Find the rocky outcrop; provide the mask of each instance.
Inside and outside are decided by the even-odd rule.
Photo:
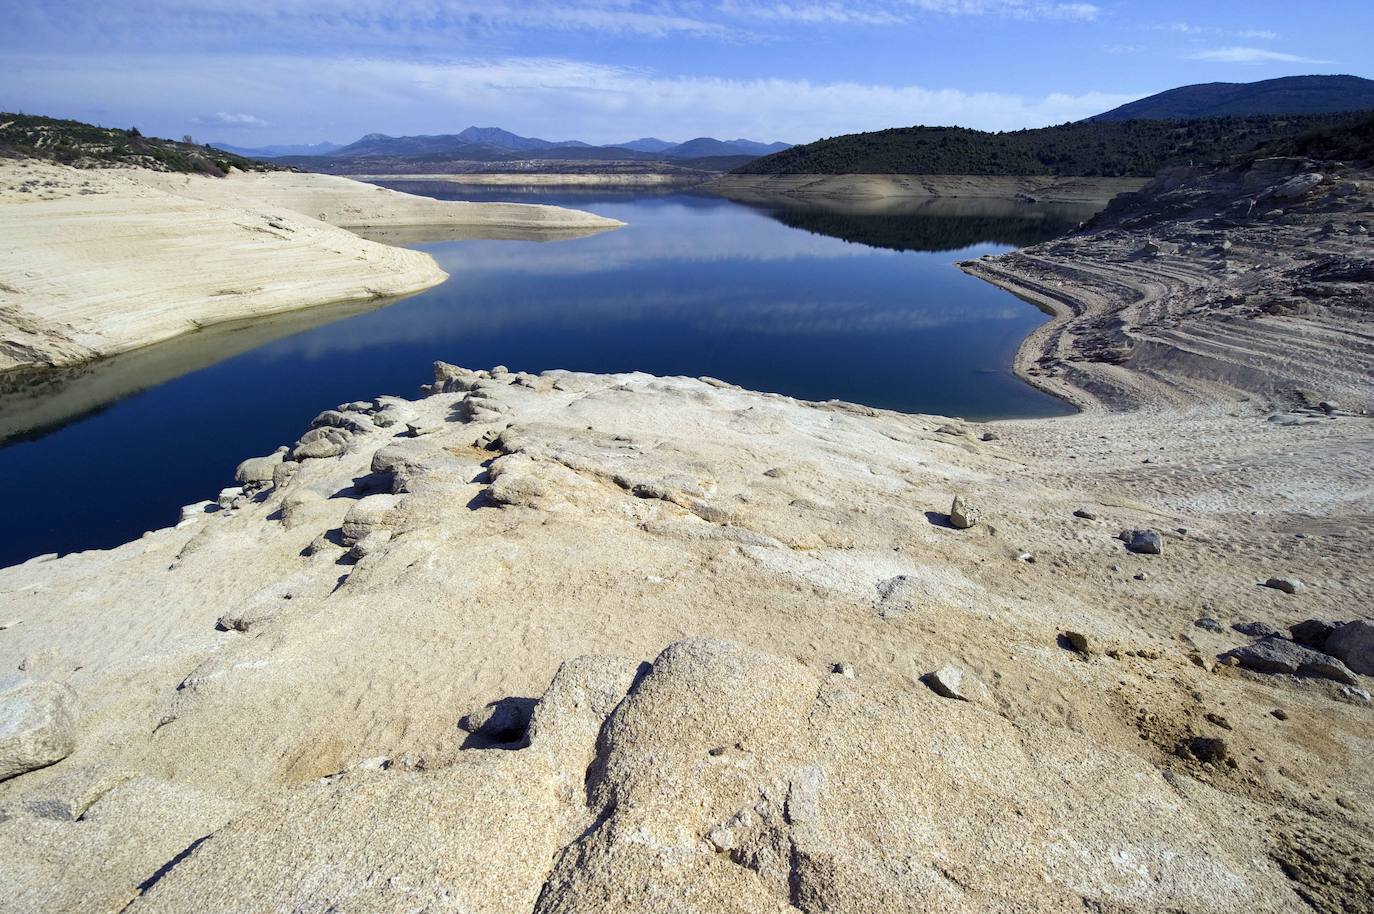
[[[1374,356],[1366,342],[1373,316],[1374,270],[1369,254],[1369,232],[1374,219],[1374,171],[1358,165],[1276,157],[1226,169],[1179,168],[1165,172],[1137,193],[1123,193],[1078,233],[1008,254],[963,263],[964,270],[1014,291],[1055,316],[1023,342],[1016,359],[1016,371],[1028,381],[1085,409],[1152,409],[1251,399],[1285,410],[1300,406],[1303,421],[1329,417],[1317,400],[1365,411],[1374,407],[1367,379],[1374,370]]]
[[[0,665],[73,689],[83,704],[79,744],[67,757],[0,783],[0,891],[17,912],[282,910],[519,912],[604,910],[1001,911],[1210,911],[1233,904],[1261,911],[1358,910],[1370,872],[1371,735],[1366,682],[1258,673],[1211,659],[1236,647],[1240,618],[1275,630],[1302,617],[1343,619],[1372,584],[1361,537],[1328,534],[1362,524],[1366,438],[1351,419],[1312,428],[1274,425],[1255,415],[1173,414],[1166,426],[1134,416],[1000,424],[990,440],[982,424],[754,393],[709,379],[469,370],[440,363],[424,398],[340,403],[310,423],[336,451],[326,459],[286,448],[246,462],[221,498],[190,506],[178,523],[123,546],[0,570]],[[1136,556],[1115,534],[1138,528],[1167,532],[1168,550]],[[948,522],[953,492],[974,494],[985,519],[962,532]],[[1312,582],[1299,597],[1257,586],[1272,570],[1293,568]],[[1311,798],[1341,796],[1339,814]]]

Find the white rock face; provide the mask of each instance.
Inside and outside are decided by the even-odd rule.
[[[1173,911],[1206,914],[1231,906],[1272,914],[1308,912],[1296,888],[1351,906],[1374,821],[1355,800],[1338,821],[1312,812],[1311,794],[1374,795],[1374,771],[1349,760],[1374,752],[1367,708],[1338,687],[1210,665],[1195,646],[1203,604],[1231,623],[1298,524],[1344,529],[1368,512],[1367,495],[1341,478],[1367,449],[1364,425],[1334,418],[1321,435],[1218,412],[1006,423],[997,448],[935,431],[946,420],[766,395],[687,378],[474,372],[441,365],[431,395],[403,405],[434,432],[413,439],[402,424],[356,420],[396,404],[345,403],[319,430],[347,431],[347,446],[333,458],[281,462],[251,496],[116,549],[0,569],[0,670],[26,664],[71,683],[85,706],[79,750],[57,766],[0,783],[0,896],[17,912],[336,910],[342,912],[765,911]],[[1338,599],[1374,587],[1358,538],[1322,541],[1324,580],[1301,597],[1304,616],[1349,619]],[[1114,532],[1142,525],[1189,530],[1141,583]],[[946,529],[944,510],[954,492],[974,492],[991,519],[967,534]],[[1230,725],[1221,767],[1179,748],[1217,735],[1207,714],[1221,709]],[[1091,653],[1056,647],[1058,631],[1091,632]],[[972,701],[950,700],[920,680],[932,670]],[[1140,453],[1157,453],[1166,433],[1170,465],[1142,474]],[[1084,503],[1103,515],[1099,524],[1065,522]],[[1206,650],[1225,652],[1241,635],[1223,628]],[[1350,492],[1328,501],[1287,493]],[[1014,560],[1031,543],[1035,563]]]
[[[76,697],[70,688],[57,683],[35,680],[22,676],[12,675],[0,680],[0,781],[56,763],[70,754],[76,745]]]

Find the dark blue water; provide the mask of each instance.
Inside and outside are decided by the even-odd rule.
[[[421,245],[453,276],[447,283],[401,302],[260,344],[252,335],[227,336],[222,350],[194,355],[178,377],[148,369],[153,386],[26,431],[0,451],[0,491],[10,522],[0,545],[0,566],[43,553],[109,547],[176,520],[178,506],[215,496],[241,460],[295,440],[315,414],[338,403],[385,394],[413,396],[436,358],[473,368],[504,364],[514,370],[643,371],[667,375],[712,376],[745,386],[810,399],[838,398],[886,408],[980,418],[1042,416],[1066,412],[1064,405],[1017,380],[1008,369],[1016,346],[1044,317],[1028,304],[958,271],[953,262],[1051,237],[1082,214],[942,208],[897,214],[747,206],[698,195],[483,193],[450,188],[435,195],[565,203],[626,221],[627,228],[594,236],[557,242],[467,241]],[[104,380],[96,367],[80,383],[114,396],[142,385]]]

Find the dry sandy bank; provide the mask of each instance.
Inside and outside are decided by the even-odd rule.
[[[1141,179],[976,176],[956,175],[739,175],[729,174],[702,185],[702,189],[746,201],[781,197],[862,198],[909,197],[1033,198],[1037,201],[1103,205],[1119,193],[1137,190],[1146,182]]]
[[[452,236],[455,226],[466,226],[487,236],[504,231],[600,231],[620,223],[557,207],[450,203],[415,197],[333,176],[285,173],[239,174],[223,179],[128,170],[80,170],[36,161],[4,160],[0,162],[0,372],[21,367],[69,365],[142,347],[220,322],[262,317],[330,302],[379,299],[415,292],[444,280],[445,275],[428,255],[368,241],[338,226],[395,230],[433,224]]]

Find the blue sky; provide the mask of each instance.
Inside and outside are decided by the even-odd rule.
[[[1249,81],[1299,73],[1349,73],[1374,78],[1374,0],[1319,2],[1120,2],[1116,0],[573,0],[244,0],[224,5],[198,0],[4,0],[6,27],[0,30],[0,107],[140,128],[149,133],[255,145],[283,142],[350,141],[369,131],[399,134],[454,132],[474,123],[548,138],[611,142],[652,135],[675,141],[705,135],[800,142],[841,133],[920,123],[1011,129],[1080,118],[1157,91],[1193,82]]]

